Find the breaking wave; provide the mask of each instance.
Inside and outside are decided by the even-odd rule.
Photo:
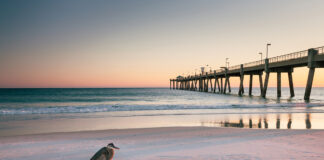
[[[252,105],[254,104],[247,105],[225,104],[219,105],[221,104],[211,106],[205,105],[206,106],[188,105],[99,105],[77,106],[59,106],[37,107],[20,107],[16,108],[2,107],[0,109],[0,115],[12,115],[33,114],[48,114],[71,113],[88,113],[103,112],[126,111],[134,111],[157,110],[178,110],[201,109],[239,109],[250,108],[248,109],[256,108],[260,109],[261,108],[280,108],[303,107],[301,108],[308,107],[313,107],[324,106],[324,104],[320,103],[315,104],[299,103],[281,103],[277,104],[263,104],[265,105],[258,104]]]

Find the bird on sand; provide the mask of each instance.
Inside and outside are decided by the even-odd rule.
[[[112,160],[114,155],[114,150],[116,149],[120,149],[117,147],[112,143],[110,143],[106,146],[108,147],[104,147],[102,148],[94,154],[94,156],[89,160]]]

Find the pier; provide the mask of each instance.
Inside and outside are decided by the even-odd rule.
[[[190,75],[185,77],[179,76],[174,79],[170,79],[170,89],[185,90],[205,92],[209,92],[210,91],[214,93],[225,94],[231,92],[230,77],[240,77],[240,82],[238,95],[242,96],[245,91],[243,84],[245,75],[249,75],[249,88],[248,93],[251,97],[252,93],[253,76],[259,76],[260,92],[262,97],[266,97],[270,73],[277,73],[277,97],[281,97],[281,79],[282,73],[287,73],[289,84],[290,92],[290,96],[295,97],[294,88],[292,75],[295,67],[308,67],[308,77],[304,96],[304,100],[308,101],[310,97],[315,70],[317,68],[324,68],[324,47],[313,48],[310,49],[292,53],[265,59],[261,60],[223,68],[218,70],[215,70],[207,72],[203,72],[198,75]],[[262,75],[265,74],[265,78],[263,80]]]

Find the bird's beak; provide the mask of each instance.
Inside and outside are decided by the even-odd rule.
[[[117,149],[119,150],[120,148],[115,146],[112,148]]]

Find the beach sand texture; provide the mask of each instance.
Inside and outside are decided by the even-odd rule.
[[[166,128],[129,129],[115,130],[91,131],[75,132],[17,136],[0,137],[0,159],[5,160],[22,159],[26,160],[43,159],[65,159],[74,160],[89,159],[97,150],[111,142],[122,149],[116,151],[114,159],[194,159],[218,159],[222,160],[229,159],[270,159],[324,159],[324,130],[286,130],[223,128],[199,127],[170,127]]]

